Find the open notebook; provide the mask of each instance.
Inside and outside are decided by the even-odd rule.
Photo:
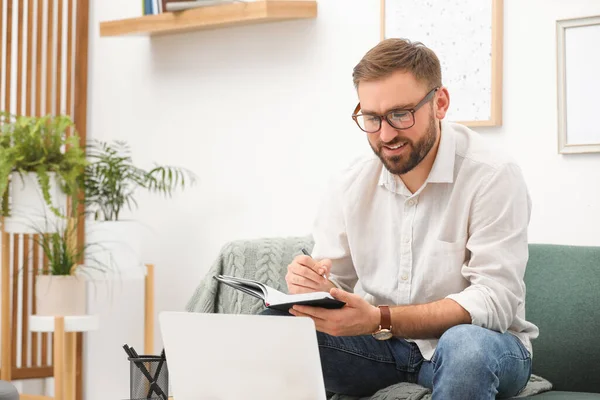
[[[287,311],[294,305],[307,305],[332,309],[344,307],[345,303],[332,297],[328,292],[316,292],[300,294],[286,294],[260,282],[253,280],[224,275],[217,275],[214,278],[227,285],[262,300],[267,308],[278,309],[278,310]]]

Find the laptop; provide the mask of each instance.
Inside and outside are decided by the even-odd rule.
[[[167,361],[170,383],[169,395],[178,400],[325,400],[326,396],[314,323],[310,318],[275,316],[173,312],[163,312],[158,315]]]

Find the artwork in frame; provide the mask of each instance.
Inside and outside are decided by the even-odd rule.
[[[436,53],[441,62],[443,83],[450,92],[451,105],[447,118],[471,127],[498,126],[502,125],[503,12],[504,8],[503,0],[381,0],[381,39],[396,37],[422,43]]]
[[[600,91],[600,81],[598,77],[600,66],[600,16],[558,20],[556,33],[557,37],[558,129],[558,151],[562,154],[587,153],[600,153],[600,128],[597,122],[597,95]]]

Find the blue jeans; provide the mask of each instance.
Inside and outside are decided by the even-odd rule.
[[[441,337],[431,361],[424,360],[416,344],[396,337],[386,341],[378,341],[370,335],[349,337],[336,337],[321,332],[317,332],[321,362],[327,392],[359,396],[370,396],[380,389],[401,382],[416,383],[432,390],[432,400],[471,399],[490,399],[514,397],[527,383],[531,373],[531,356],[518,338],[508,333],[503,334],[473,325],[458,325],[447,330]],[[274,310],[266,309],[262,315],[291,315]]]

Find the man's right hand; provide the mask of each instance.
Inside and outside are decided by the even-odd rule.
[[[336,285],[327,279],[329,275],[332,263],[330,259],[325,259],[317,261],[309,256],[303,255],[298,255],[288,266],[288,271],[285,278],[287,283],[289,294],[307,293],[321,291],[327,292]]]

